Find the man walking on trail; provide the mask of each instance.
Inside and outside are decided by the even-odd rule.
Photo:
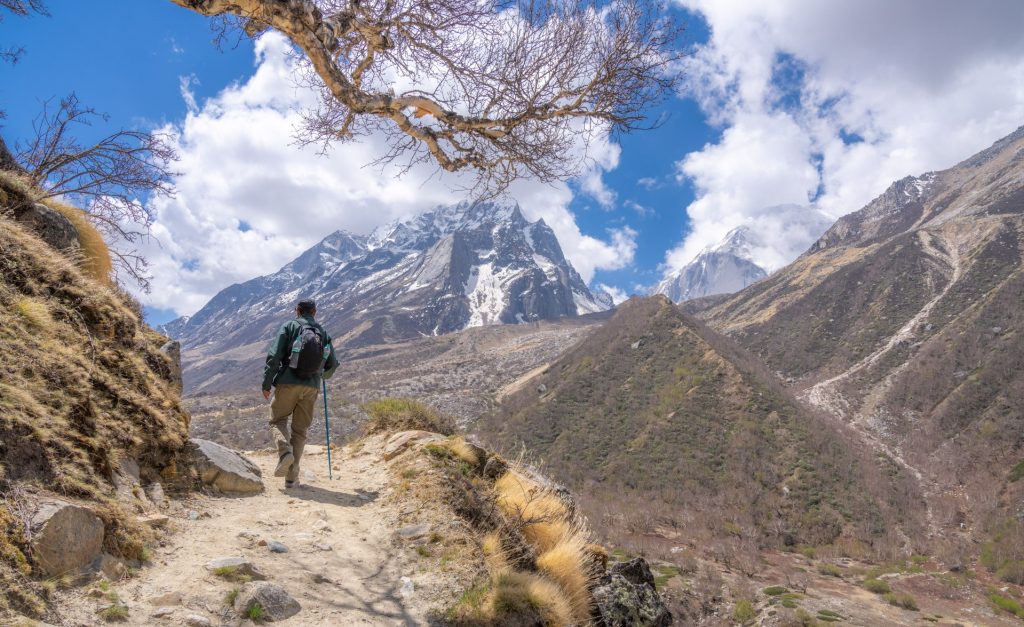
[[[330,336],[315,320],[316,306],[314,300],[304,299],[296,305],[296,318],[284,323],[268,351],[262,389],[264,398],[270,399],[272,387],[275,391],[271,407],[271,426],[280,459],[274,474],[286,478],[285,488],[298,487],[300,462],[308,431],[312,421],[321,385],[321,380],[330,378],[339,365]],[[291,419],[290,430],[288,423],[289,415]]]

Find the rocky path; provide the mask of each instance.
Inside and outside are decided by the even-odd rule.
[[[253,624],[239,617],[227,601],[232,590],[241,586],[208,569],[209,561],[232,557],[244,558],[271,583],[281,587],[302,606],[300,611],[280,624],[297,625],[424,625],[427,601],[402,590],[402,579],[410,565],[402,550],[395,545],[387,509],[379,497],[386,484],[385,468],[372,453],[335,452],[333,481],[328,480],[326,452],[322,447],[309,447],[303,462],[303,487],[285,491],[282,480],[272,477],[275,455],[254,453],[249,456],[262,470],[266,488],[263,494],[239,498],[200,495],[182,503],[181,511],[173,515],[162,546],[154,550],[152,565],[109,587],[129,609],[127,625],[228,625]],[[72,624],[97,624],[97,607],[106,600],[94,590],[81,592],[63,607]]]

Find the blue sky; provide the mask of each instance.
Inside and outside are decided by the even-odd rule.
[[[649,286],[739,224],[750,224],[768,234],[774,248],[757,261],[772,270],[799,253],[807,237],[799,212],[772,210],[782,204],[809,206],[834,218],[859,208],[897,178],[949,166],[1024,123],[1024,97],[1014,86],[1024,83],[1024,2],[984,0],[969,5],[951,0],[907,0],[895,6],[882,0],[832,4],[806,0],[787,0],[769,8],[741,0],[674,0],[675,9],[687,25],[683,90],[650,113],[662,126],[617,138],[621,151],[617,165],[599,173],[615,201],[606,207],[577,183],[523,191],[524,211],[552,223],[570,257],[592,285],[607,285],[627,293]],[[49,0],[50,16],[7,17],[0,25],[4,46],[24,46],[27,52],[17,65],[0,65],[0,106],[8,115],[0,131],[9,143],[28,136],[42,100],[75,92],[83,103],[111,116],[108,124],[89,129],[97,135],[116,127],[161,128],[173,132],[183,156],[176,200],[157,203],[156,241],[147,249],[153,262],[154,292],[142,296],[154,323],[193,311],[216,291],[232,283],[272,271],[335,228],[364,230],[433,201],[456,200],[415,170],[403,182],[391,184],[386,173],[361,168],[375,155],[373,141],[336,150],[322,163],[291,145],[287,126],[295,118],[286,105],[304,101],[279,80],[288,73],[281,40],[248,41],[220,50],[213,47],[209,20],[161,0]],[[300,228],[279,219],[298,203],[312,218]]]

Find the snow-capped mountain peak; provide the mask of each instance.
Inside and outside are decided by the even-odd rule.
[[[316,298],[321,317],[333,335],[359,344],[446,333],[474,326],[558,318],[609,309],[605,299],[595,297],[566,258],[553,231],[541,220],[528,222],[514,203],[467,202],[439,207],[408,219],[387,225],[364,237],[338,230],[275,273],[224,289],[189,321],[176,321],[165,327],[191,348],[211,341],[228,349],[267,335],[300,297]]]

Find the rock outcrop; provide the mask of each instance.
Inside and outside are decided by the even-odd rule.
[[[104,523],[91,509],[63,501],[51,500],[42,503],[32,518],[32,549],[36,566],[42,575],[50,577],[78,571],[94,563],[101,552],[104,536]]]
[[[203,483],[226,493],[249,494],[262,492],[264,488],[260,469],[251,461],[242,455],[217,443],[193,437],[190,441],[193,463]]]
[[[630,561],[612,565],[593,591],[595,606],[595,622],[602,627],[668,627],[672,622],[672,616],[662,600],[655,587],[653,575],[646,561],[641,558],[637,558]]]
[[[70,220],[59,212],[41,203],[36,203],[16,213],[18,221],[32,229],[36,234],[54,248],[64,253],[74,253],[80,249],[78,232]]]

